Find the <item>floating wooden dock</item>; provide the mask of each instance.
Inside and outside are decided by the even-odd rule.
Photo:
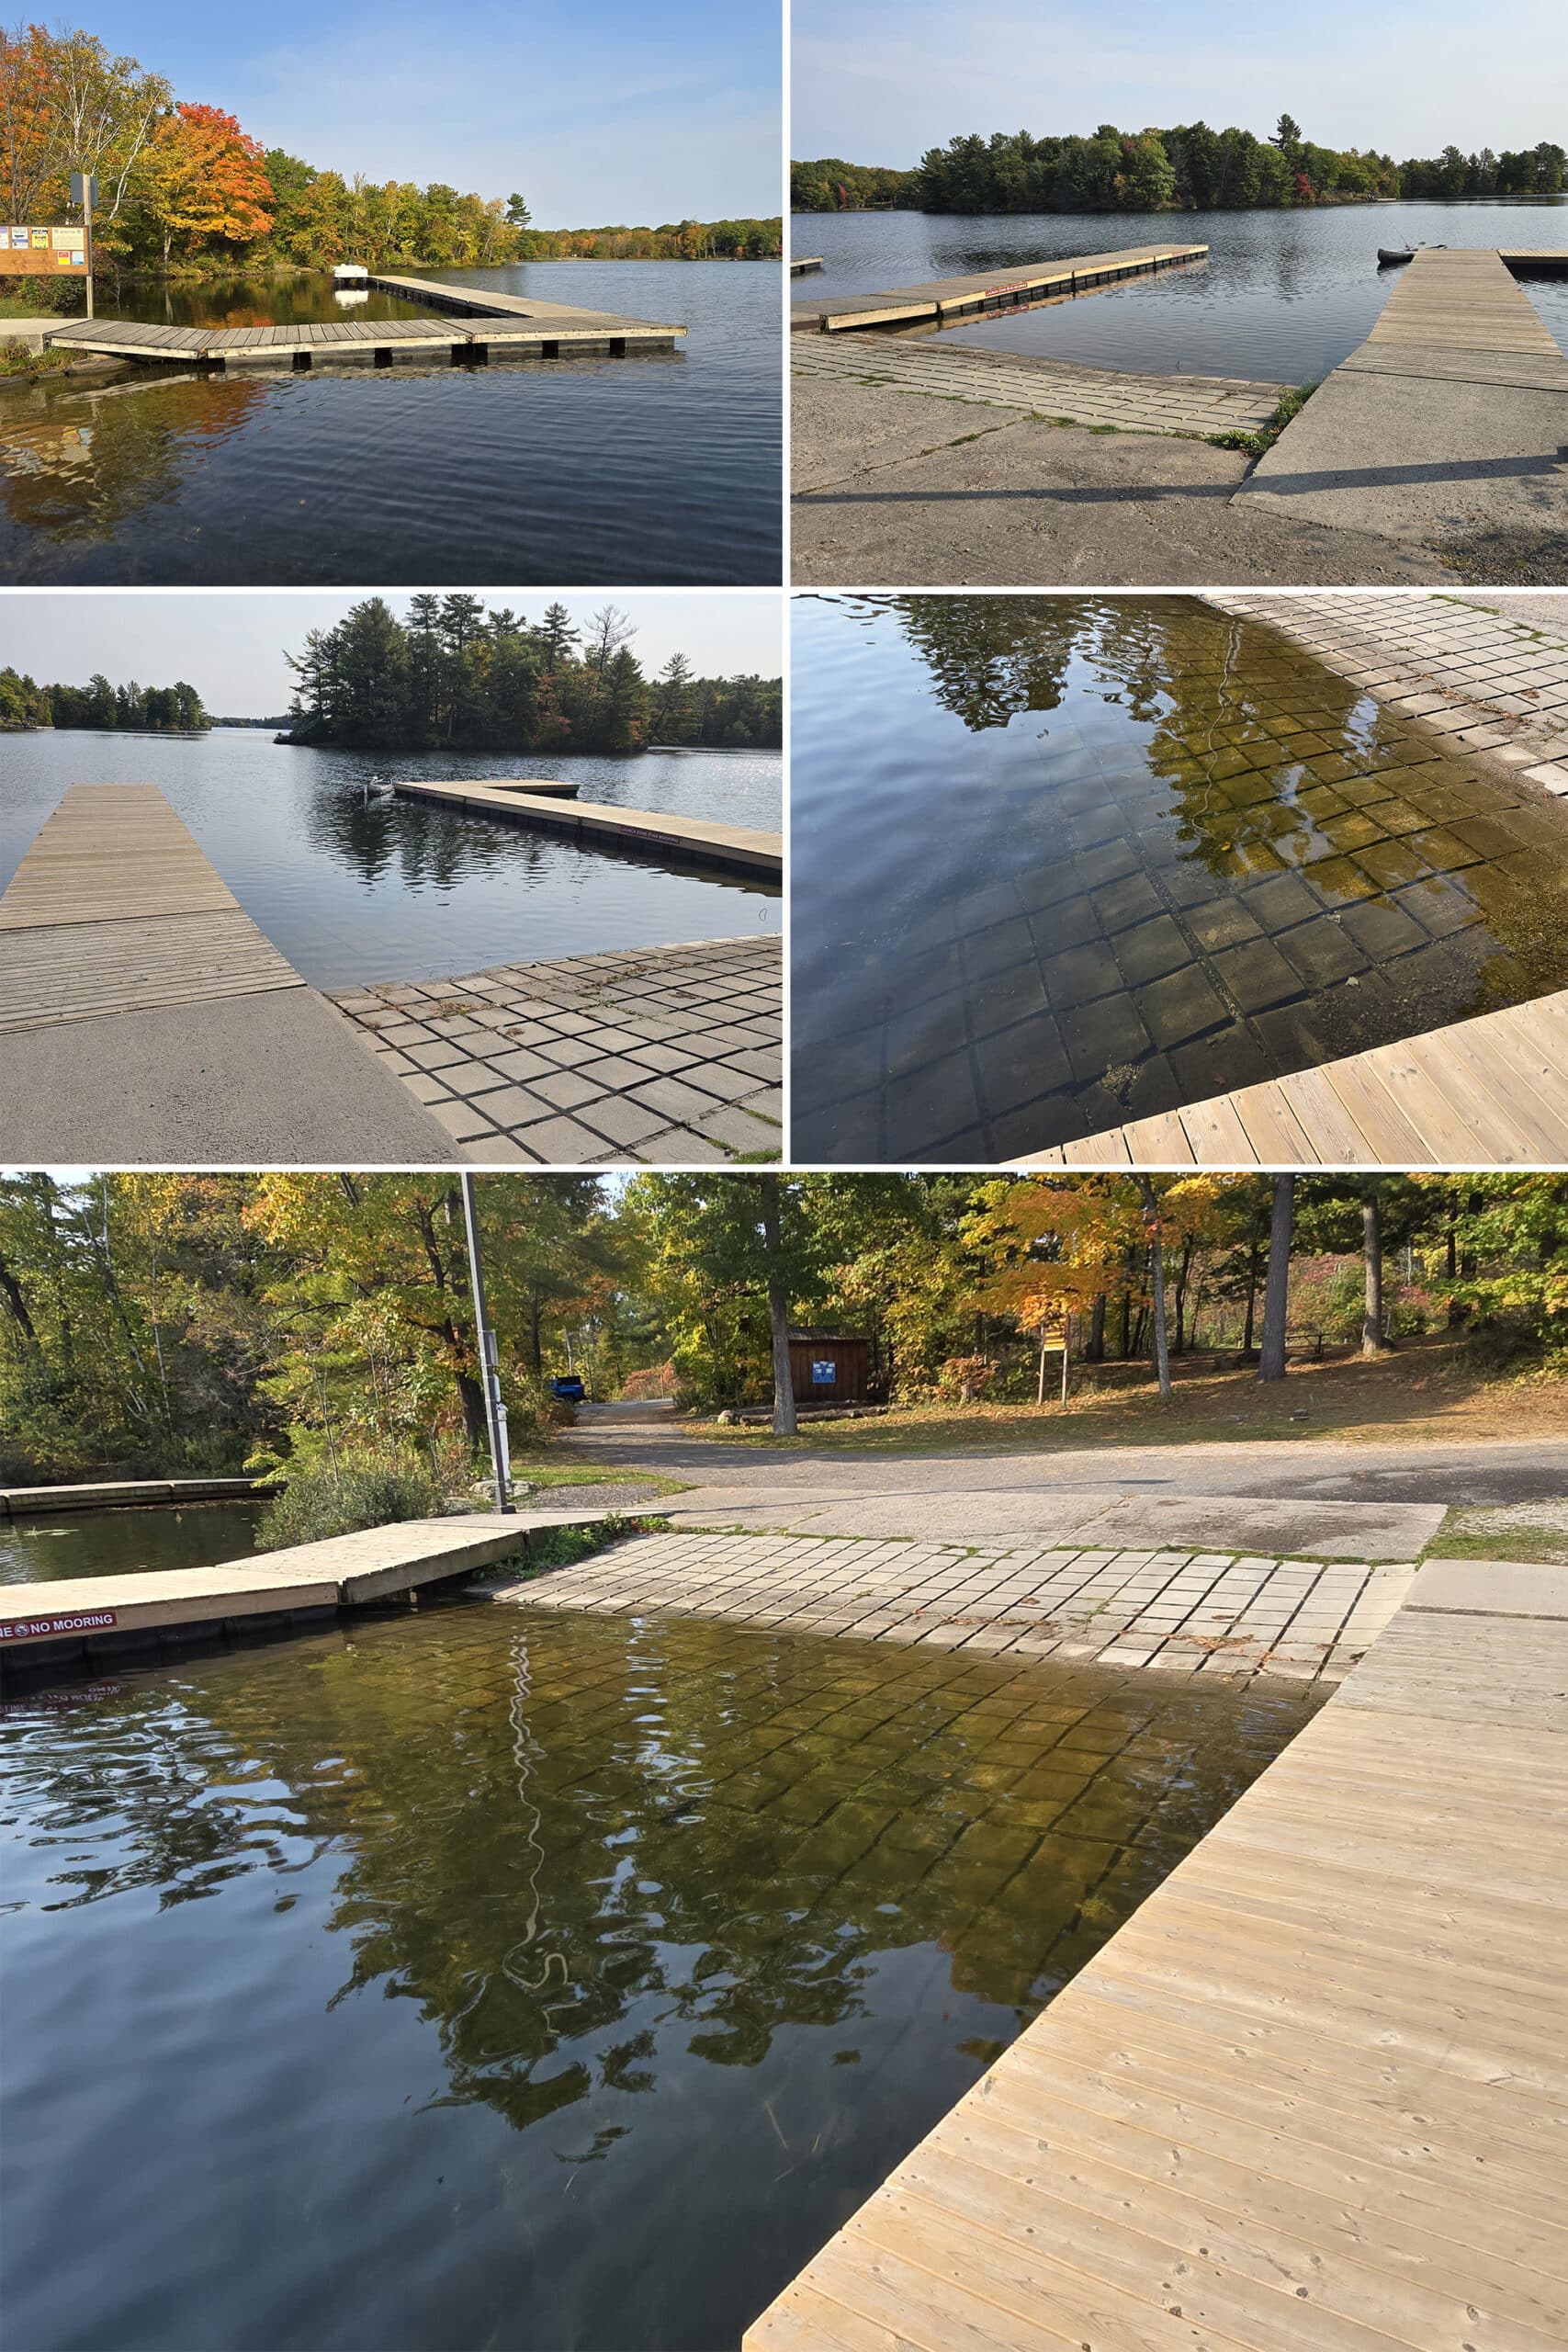
[[[1014,1163],[1026,1170],[1072,1166],[1236,1167],[1367,1166],[1394,1169],[1568,1164],[1568,990],[1518,1005],[1066,1143]]]
[[[820,270],[824,266],[823,258],[818,256],[795,258],[792,256],[789,266],[791,277]]]
[[[240,906],[159,789],[150,785],[71,786],[23,858],[0,902],[0,1032],[89,1019],[124,1011],[209,1001],[216,997],[304,988],[305,982]]]
[[[343,319],[316,323],[231,328],[184,328],[125,320],[71,320],[45,332],[48,343],[100,356],[150,363],[227,367],[285,366],[299,369],[350,360],[389,367],[400,358],[424,361],[442,355],[465,365],[494,356],[552,358],[581,354],[622,356],[634,350],[670,349],[687,331],[683,325],[660,323],[422,279],[371,274],[370,284],[450,315],[423,319]]]
[[[240,1476],[225,1477],[95,1481],[56,1486],[0,1488],[0,1518],[27,1519],[102,1510],[140,1508],[261,1498],[273,1491],[269,1481]]]
[[[0,899],[0,1086],[7,1148],[18,1163],[289,1165],[293,1160],[450,1160],[450,1141],[363,1048],[351,1027],[314,991],[243,910],[157,786],[130,784],[71,786],[41,829]]]
[[[457,1578],[526,1552],[530,1534],[558,1527],[596,1525],[606,1514],[579,1508],[404,1522],[268,1553],[223,1566],[55,1580],[43,1585],[0,1586],[0,1672],[102,1665],[129,1651],[154,1650],[232,1631],[278,1630]]]
[[[626,849],[676,853],[682,859],[773,879],[782,879],[783,846],[780,833],[581,800],[564,806],[547,797],[547,780],[504,779],[489,782],[399,782],[395,788],[400,796],[447,804],[478,814],[495,816],[586,840],[604,840]]]
[[[1568,1898],[1568,1571],[1445,1561],[1421,1570],[1406,1605],[1312,1723],[752,2325],[745,2352],[1543,2352],[1568,2337],[1568,2138],[1562,2118]]]
[[[1204,243],[1150,245],[1033,265],[1020,269],[970,274],[870,294],[796,300],[792,307],[792,326],[827,333],[927,320],[941,325],[1093,290],[1122,279],[1205,258],[1210,248]]]
[[[1419,248],[1399,275],[1368,337],[1322,383],[1258,465],[1235,497],[1292,520],[1369,532],[1430,550],[1470,530],[1510,528],[1560,536],[1568,500],[1563,467],[1568,360],[1512,272],[1512,266],[1540,266],[1540,257],[1514,250]]]

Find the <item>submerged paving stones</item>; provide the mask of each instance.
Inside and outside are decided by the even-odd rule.
[[[606,1613],[665,1610],[817,1634],[839,1634],[988,1656],[1156,1669],[1168,1675],[1249,1682],[1258,1676],[1334,1683],[1363,1655],[1408,1594],[1415,1566],[1281,1559],[1179,1551],[1053,1548],[1032,1543],[969,1546],[902,1541],[675,1533],[638,1539],[539,1580],[508,1588],[499,1597],[535,1607]]]
[[[1568,810],[1529,775],[1513,776],[1253,622],[1182,598],[813,598],[795,606],[795,1150],[826,1161],[1015,1157],[1550,993],[1568,982]]]
[[[446,1130],[466,1159],[483,1163],[712,1162],[780,1151],[782,1141],[782,969],[779,940],[760,936],[501,967],[455,978],[337,992],[332,1001],[371,1038],[380,1060]]]

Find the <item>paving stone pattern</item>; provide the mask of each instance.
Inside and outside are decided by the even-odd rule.
[[[852,956],[829,928],[847,918],[795,900],[793,1152],[807,1162],[1010,1160],[1553,992],[1568,984],[1568,805],[1448,741],[1424,716],[1384,707],[1275,632],[1179,600],[1127,599],[1111,630],[1091,605],[1077,640],[1095,673],[1065,693],[1039,742],[1037,799],[976,804],[967,842],[897,893],[897,926],[878,920],[877,875],[868,873]],[[912,789],[905,830],[913,838],[944,820]],[[875,723],[908,727],[915,747],[922,715],[915,706]],[[830,873],[832,849],[819,822],[810,854]],[[975,875],[985,849],[980,887],[953,879],[961,854]],[[1153,727],[1129,728],[1124,707],[1136,699]],[[856,768],[853,740],[843,752],[846,790]]]
[[[1077,1551],[1028,1544],[962,1546],[915,1542],[672,1533],[636,1539],[534,1582],[505,1588],[501,1597],[535,1606],[615,1613],[666,1610],[816,1634],[838,1634],[995,1656],[1215,1677],[1244,1684],[1261,1675],[1331,1683],[1343,1678],[1400,1607],[1415,1578],[1415,1565],[1330,1564],[1179,1551]]]
[[[722,1164],[740,1155],[778,1154],[782,1145],[782,950],[776,936],[727,940],[492,968],[456,978],[339,991],[332,1001],[368,1035],[383,1066],[397,1075],[474,1163],[570,1165],[624,1162]]]
[[[1555,796],[1568,796],[1568,594],[1562,594],[1560,629],[1538,626],[1539,599],[1533,599],[1529,616],[1515,616],[1505,593],[1489,605],[1446,596],[1371,593],[1351,597],[1320,597],[1287,592],[1213,593],[1207,599],[1221,609],[1266,621],[1393,710],[1417,717],[1458,749],[1487,753]]]
[[[1197,377],[1141,375],[985,353],[925,338],[903,342],[881,334],[844,333],[830,336],[797,333],[792,339],[792,366],[796,374],[867,382],[910,394],[1021,411],[1054,421],[1185,437],[1257,431],[1271,416],[1287,387]]]

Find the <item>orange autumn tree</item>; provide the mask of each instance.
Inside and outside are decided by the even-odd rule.
[[[162,231],[165,273],[176,237],[193,246],[216,240],[243,244],[266,232],[272,225],[272,195],[260,142],[243,132],[235,117],[216,107],[182,102],[161,124],[148,153],[142,193],[145,209]]]
[[[964,1225],[964,1240],[989,1258],[994,1271],[974,1302],[987,1312],[1007,1317],[1030,1334],[1048,1337],[1071,1316],[1080,1331],[1089,1324],[1091,1353],[1098,1354],[1108,1305],[1145,1311],[1151,1305],[1150,1261],[1154,1229],[1138,1180],[1132,1176],[1083,1174],[1060,1183],[1038,1177],[999,1181],[984,1187],[979,1204]],[[1163,1176],[1151,1179],[1161,1247],[1185,1265],[1191,1253],[1219,1234],[1219,1203],[1235,1178],[1197,1174],[1190,1177]]]

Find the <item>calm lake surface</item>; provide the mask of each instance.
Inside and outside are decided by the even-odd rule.
[[[732,2352],[746,2324],[1213,1824],[1314,1711],[1303,1695],[1230,1691],[674,1620],[581,1617],[471,1603],[132,1674],[105,1695],[12,1702],[0,1717],[6,1856],[4,2111],[9,2340],[21,2352]]]
[[[250,1557],[254,1550],[254,1529],[264,1506],[261,1502],[217,1502],[170,1507],[49,1514],[31,1520],[0,1521],[0,1586],[40,1584],[68,1578],[205,1566]]]
[[[363,754],[274,743],[270,730],[230,729],[192,739],[79,731],[0,737],[0,888],[71,783],[132,781],[157,784],[247,912],[309,982],[319,988],[451,977],[505,961],[529,961],[780,929],[780,895],[698,867],[674,868],[492,820],[365,792],[366,780],[568,775],[581,778],[583,797],[777,830],[781,822],[782,760],[779,752],[652,753],[631,759],[493,754]]]
[[[1568,987],[1568,808],[1530,786],[1499,782],[1260,627],[1182,597],[954,596],[796,598],[793,618],[793,1152],[807,1160],[989,1160],[1010,1158]]]
[[[87,386],[81,379],[0,393],[0,578],[27,582],[490,584],[776,583],[781,575],[780,264],[609,262],[520,265],[491,272],[429,271],[429,277],[688,326],[674,352],[462,367],[417,365],[223,374],[131,368]],[[183,324],[361,315],[431,315],[378,296],[344,314],[325,283],[284,287],[137,288],[124,300],[127,315]]]
[[[942,331],[942,340],[1135,371],[1195,373],[1296,384],[1319,380],[1364,340],[1400,272],[1377,266],[1377,249],[1416,243],[1476,247],[1568,248],[1568,201],[1476,203],[1415,202],[1301,210],[1196,214],[943,216],[908,212],[794,215],[790,229],[795,253],[822,254],[825,269],[794,283],[795,298],[868,291],[1028,262],[1158,243],[1208,243],[1209,259],[1079,298]],[[1568,350],[1568,277],[1539,276],[1520,281],[1559,342]]]

